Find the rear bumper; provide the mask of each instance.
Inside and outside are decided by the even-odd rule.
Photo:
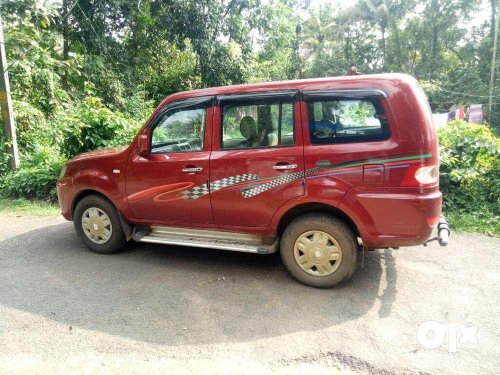
[[[392,192],[369,192],[351,189],[339,207],[353,219],[359,231],[365,246],[374,248],[389,247],[411,246],[424,244],[431,236],[438,224],[441,214],[442,197],[441,192],[437,191],[426,193],[410,193],[405,190]]]

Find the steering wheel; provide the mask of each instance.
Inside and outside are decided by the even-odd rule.
[[[188,151],[192,150],[192,148],[189,142],[185,142],[183,143],[179,143],[178,146],[179,147],[181,151]]]

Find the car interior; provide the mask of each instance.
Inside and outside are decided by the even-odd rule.
[[[310,121],[309,126],[312,142],[324,139],[330,139],[338,137],[361,136],[376,136],[382,134],[382,124],[385,120],[385,116],[375,112],[379,109],[368,101],[368,105],[373,111],[373,113],[367,113],[363,119],[358,119],[359,123],[348,116],[342,113],[343,111],[336,109],[340,104],[345,107],[349,106],[354,107],[359,105],[360,101],[352,101],[350,104],[349,101],[332,101],[330,102],[317,102],[308,104],[308,110]],[[315,105],[319,107],[320,111],[315,110]],[[367,102],[360,102],[366,106]]]
[[[279,131],[277,122],[272,113],[271,105],[258,105],[255,118],[249,115],[242,117],[239,124],[240,137],[236,136],[226,137],[223,141],[223,149],[236,149],[283,146],[289,146],[294,144],[293,132],[285,134],[281,134],[281,141],[280,143]]]

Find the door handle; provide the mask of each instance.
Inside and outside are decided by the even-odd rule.
[[[202,167],[186,167],[182,169],[182,172],[188,173],[192,173],[204,171]]]
[[[278,170],[290,170],[295,169],[299,166],[296,164],[287,164],[285,165],[277,165],[273,166],[273,169]]]

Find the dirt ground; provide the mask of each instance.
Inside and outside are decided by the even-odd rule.
[[[474,235],[453,234],[448,248],[441,248],[435,242],[430,246],[368,252],[350,282],[341,288],[320,290],[298,284],[285,272],[278,255],[267,256],[198,249],[132,243],[124,252],[109,256],[91,253],[81,245],[70,223],[58,218],[21,218],[0,218],[0,373],[151,373],[244,373],[286,373],[437,374],[497,374],[500,363],[500,239]]]

